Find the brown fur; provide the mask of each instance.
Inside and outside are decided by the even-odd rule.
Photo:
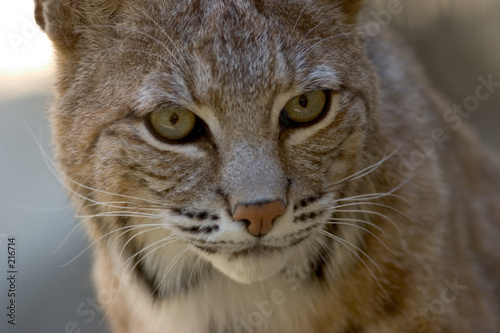
[[[114,301],[104,304],[114,332],[199,332],[498,332],[500,328],[500,257],[496,243],[500,234],[500,183],[498,158],[481,146],[471,132],[445,113],[448,104],[434,91],[402,43],[388,32],[368,41],[356,30],[362,1],[314,0],[267,1],[263,0],[159,1],[83,1],[37,0],[37,21],[52,39],[57,50],[59,78],[57,100],[50,113],[57,160],[79,211],[93,217],[85,223],[96,252],[95,274],[99,292],[111,291]],[[241,284],[223,274],[210,258],[236,255],[236,247],[252,242],[238,233],[239,239],[219,238],[216,230],[207,232],[220,242],[214,243],[205,235],[190,236],[176,229],[177,219],[189,230],[216,225],[221,231],[237,222],[229,220],[236,204],[265,197],[285,199],[289,213],[276,221],[275,229],[263,238],[297,249],[282,270],[258,283]],[[192,110],[212,128],[205,138],[171,148],[151,140],[143,130],[143,118],[168,101]],[[313,133],[293,128],[278,130],[278,120],[271,111],[280,96],[293,96],[310,89],[335,90],[338,101]],[[235,324],[235,320],[253,313],[255,304],[269,298],[278,289],[287,299],[258,325]],[[146,256],[141,249],[176,234],[169,246]],[[254,272],[266,274],[260,263],[271,255],[247,259]],[[295,239],[299,235],[286,232],[304,226],[306,241]],[[380,165],[357,177],[349,176],[381,161]],[[143,214],[159,211],[169,216],[149,218]],[[354,196],[373,194],[362,201]],[[185,246],[205,247],[204,252]],[[341,223],[329,225],[329,217]],[[427,143],[427,153],[418,142]],[[329,194],[336,198],[324,203]]]

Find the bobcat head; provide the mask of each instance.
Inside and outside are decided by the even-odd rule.
[[[357,185],[358,178],[384,157],[385,147],[369,147],[376,139],[377,82],[371,65],[367,58],[363,40],[355,28],[356,16],[362,1],[317,1],[310,7],[300,1],[149,1],[63,1],[37,1],[37,20],[51,38],[58,52],[59,75],[57,100],[51,112],[57,158],[80,212],[91,217],[87,222],[92,238],[102,240],[117,253],[133,255],[156,284],[167,283],[163,275],[166,266],[172,277],[203,267],[214,267],[236,281],[247,283],[263,280],[284,272],[311,275],[330,253],[331,244],[335,242],[346,245],[338,260],[353,257],[360,242],[362,229],[333,222],[334,215],[343,213],[335,209]]]

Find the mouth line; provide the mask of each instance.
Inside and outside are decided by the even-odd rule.
[[[286,246],[272,246],[257,244],[247,247],[243,249],[226,253],[229,257],[229,259],[235,259],[241,257],[262,257],[274,253],[281,251],[292,246],[296,244],[295,242],[291,244]],[[205,246],[195,245],[195,247],[204,252],[208,254],[217,254],[221,253],[220,250]]]
[[[292,241],[290,244],[283,246],[272,246],[260,244],[261,243],[246,248],[242,250],[235,251],[230,254],[230,259],[234,259],[240,257],[261,257],[285,250],[293,247],[299,244],[303,241],[309,237],[309,235],[305,235]]]
[[[317,223],[303,230],[300,237],[290,239],[288,244],[281,246],[263,245],[261,241],[245,248],[234,251],[229,251],[223,248],[228,244],[224,241],[211,243],[212,242],[205,242],[198,240],[192,245],[206,254],[212,255],[224,253],[231,259],[234,259],[240,257],[262,257],[277,252],[297,246],[305,240],[311,235],[310,230],[317,226]]]
[[[264,245],[260,244],[258,244],[245,248],[245,249],[233,252],[230,255],[230,259],[234,259],[242,256],[249,257],[249,256],[256,257],[260,257],[268,255],[282,250],[287,247],[277,247]]]

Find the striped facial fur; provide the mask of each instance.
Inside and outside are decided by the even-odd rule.
[[[299,266],[303,276],[312,267],[308,261],[319,261],[324,251],[318,249],[331,242],[327,234],[342,180],[358,170],[358,157],[368,126],[369,94],[375,84],[370,76],[371,68],[363,58],[357,36],[322,22],[341,12],[333,5],[324,6],[328,14],[309,13],[305,9],[293,16],[269,21],[255,3],[246,1],[226,2],[157,2],[146,8],[132,1],[122,5],[112,25],[88,25],[89,30],[113,32],[112,40],[79,41],[89,50],[78,59],[79,73],[61,101],[64,105],[55,116],[56,129],[71,131],[71,138],[61,144],[63,164],[79,182],[97,190],[87,194],[102,205],[92,206],[88,215],[97,216],[90,220],[98,235],[104,235],[110,226],[98,216],[127,211],[126,236],[129,247],[141,248],[153,244],[161,233],[163,239],[174,239],[188,249],[183,257],[201,258],[194,261],[217,269],[236,281],[250,283],[267,279],[280,273],[290,266]],[[196,123],[186,138],[172,138],[160,128],[174,115],[175,121]],[[169,280],[148,261],[162,261],[165,250],[153,247],[150,255],[143,254],[146,271],[156,279]],[[262,207],[271,202],[279,202],[281,212],[262,222],[265,233],[260,228]],[[239,206],[251,207],[247,214],[257,214],[254,223],[244,215],[234,218]],[[346,68],[364,73],[365,80],[354,80]],[[345,44],[360,54],[356,58],[343,55]],[[299,116],[308,112],[308,102],[316,108],[310,119]],[[195,269],[180,262],[172,270]],[[194,120],[177,119],[180,112],[188,113]],[[177,20],[161,18],[158,14],[166,11]],[[283,33],[291,25],[297,26],[293,34]],[[136,198],[125,204],[122,196]],[[88,43],[107,43],[106,48]],[[282,5],[266,4],[284,11]],[[79,162],[70,157],[78,151]],[[138,228],[144,224],[155,231]],[[125,15],[129,11],[136,13],[133,17]],[[293,112],[294,104],[302,109]]]
[[[388,32],[367,41],[357,28],[362,1],[332,0],[125,0],[37,0],[36,20],[52,40],[57,51],[58,71],[57,96],[50,113],[58,169],[90,236],[96,256],[94,274],[99,290],[113,290],[113,302],[104,305],[114,332],[205,332],[216,333],[241,332],[423,332],[410,318],[442,294],[442,281],[464,281],[473,292],[447,307],[429,332],[461,332],[462,327],[475,327],[466,332],[494,332],[496,311],[489,297],[497,292],[484,286],[477,258],[485,258],[485,267],[496,267],[484,246],[479,256],[460,255],[459,249],[482,238],[466,226],[476,206],[486,210],[473,222],[484,227],[498,209],[476,191],[500,187],[481,182],[482,177],[494,179],[485,154],[474,141],[466,130],[444,132],[450,138],[408,172],[407,163],[435,131],[444,127],[439,95],[429,89],[419,69],[397,39]],[[455,238],[470,234],[474,241]],[[477,326],[492,319],[491,326]]]

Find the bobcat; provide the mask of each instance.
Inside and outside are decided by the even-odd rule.
[[[78,0],[36,0],[36,21],[51,39],[57,52],[58,76],[56,99],[50,113],[57,165],[89,235],[95,255],[94,275],[104,312],[114,332],[211,332],[356,333],[381,332],[500,332],[500,252],[497,244],[500,236],[500,160],[480,145],[458,114],[448,110],[446,101],[427,83],[422,71],[398,37],[387,31],[369,38],[362,33],[362,0]],[[500,84],[491,76],[481,78],[483,95]]]

